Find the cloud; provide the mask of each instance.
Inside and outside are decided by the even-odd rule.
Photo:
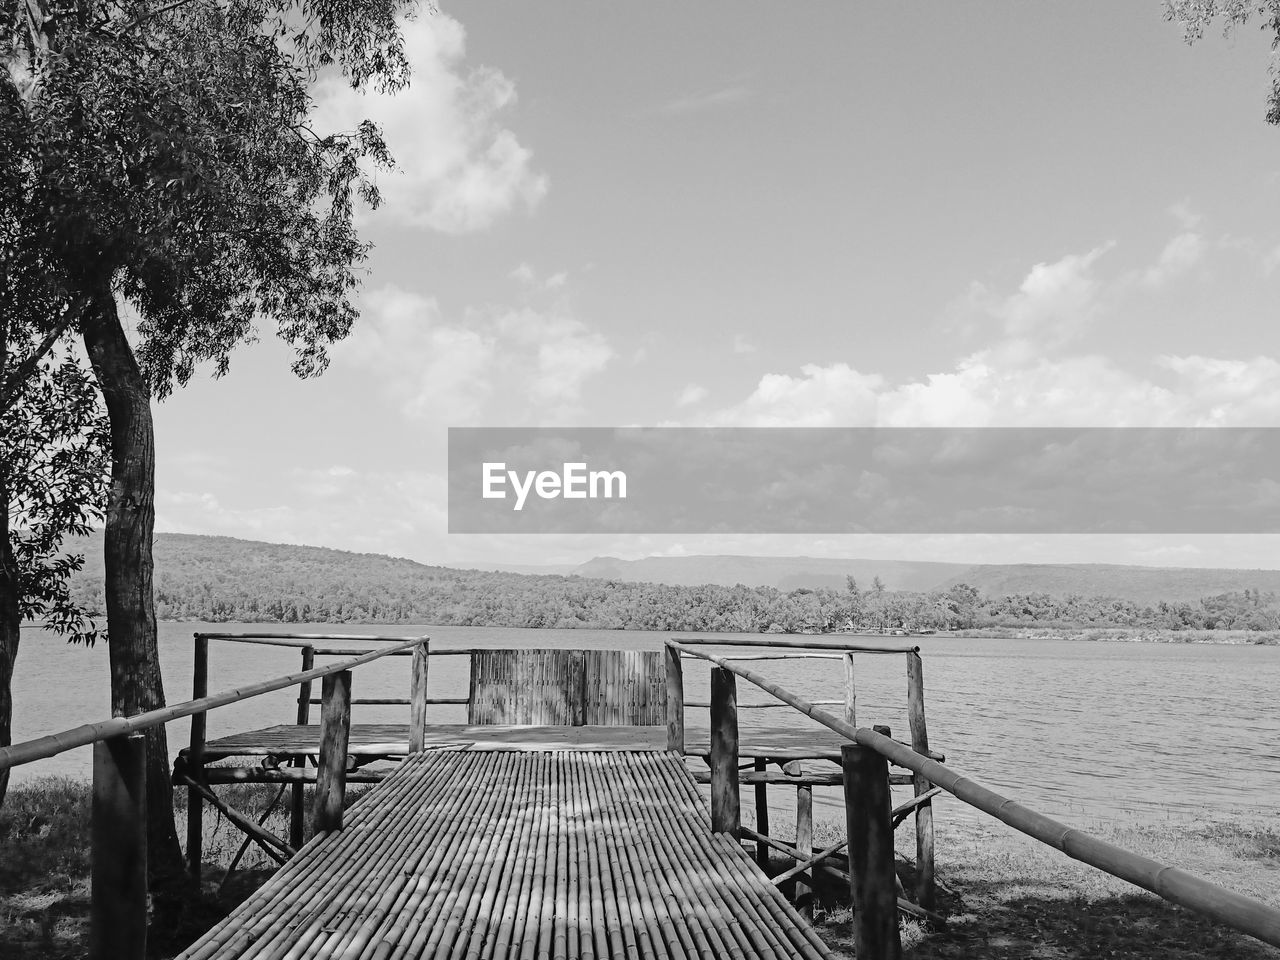
[[[751,96],[751,90],[744,85],[734,84],[671,100],[659,107],[659,113],[674,116],[701,113],[721,108],[745,101]]]
[[[1201,234],[1191,231],[1186,231],[1178,234],[1169,240],[1163,249],[1156,263],[1143,272],[1140,282],[1145,286],[1155,288],[1163,286],[1171,280],[1187,271],[1202,259],[1207,249],[1207,244]]]
[[[1094,265],[1113,246],[1106,243],[1087,252],[1033,265],[1015,292],[1003,296],[975,283],[964,297],[965,311],[999,321],[999,328],[984,347],[962,356],[948,369],[894,382],[873,371],[859,370],[845,362],[811,363],[794,373],[765,373],[747,397],[707,416],[712,425],[793,426],[1280,426],[1280,361],[1264,355],[1248,360],[1198,356],[1157,356],[1134,370],[1096,353],[1070,353],[1064,349],[1074,335],[1108,306],[1109,289],[1103,286]],[[1201,256],[1202,244],[1174,238],[1159,263],[1166,277]]]
[[[676,402],[677,406],[688,406],[697,404],[706,399],[709,393],[706,387],[698,384],[688,384],[681,392],[678,396]]]
[[[1110,241],[1083,254],[1069,254],[1052,263],[1041,262],[1034,265],[1023,280],[1017,292],[992,306],[991,311],[1002,322],[1005,333],[1011,337],[1034,337],[1060,341],[1076,334],[1093,319],[1098,309],[1099,282],[1093,268],[1098,260],[1114,246]]]
[[[361,323],[348,339],[334,348],[335,365],[351,364],[375,372],[381,390],[393,397],[406,417],[456,425],[477,424],[494,405],[506,412],[508,421],[559,420],[575,416],[586,380],[603,370],[616,354],[604,336],[577,319],[557,312],[546,313],[527,308],[490,315],[474,312],[461,320],[446,319],[435,299],[388,285],[365,295]]]
[[[411,86],[394,94],[353,90],[339,77],[326,77],[315,85],[315,127],[322,132],[352,131],[366,117],[379,125],[396,162],[396,170],[377,176],[387,215],[407,224],[454,234],[481,230],[515,207],[533,208],[548,191],[547,177],[533,169],[532,154],[501,121],[517,99],[515,85],[497,69],[483,66],[465,69],[465,30],[459,22],[440,12],[403,23],[406,53],[412,68]]]
[[[540,278],[538,271],[526,262],[522,262],[508,274],[509,278],[516,281],[525,287],[536,290],[553,291],[562,289],[568,284],[568,274],[565,270],[557,272],[544,279]]]
[[[754,353],[758,350],[756,345],[750,341],[742,334],[735,334],[732,346],[733,353],[742,355]]]

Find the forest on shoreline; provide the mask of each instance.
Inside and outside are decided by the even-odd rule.
[[[384,556],[214,538],[185,538],[158,542],[155,585],[157,615],[162,620],[221,622],[429,623],[442,625],[765,633],[918,632],[1002,628],[1120,628],[1167,631],[1280,631],[1280,600],[1274,592],[1245,589],[1188,601],[1143,602],[1117,597],[1037,592],[988,595],[964,583],[929,591],[888,590],[874,577],[869,584],[848,577],[844,589],[703,584],[684,586],[611,579],[436,567]],[[72,597],[95,616],[104,614],[101,566],[91,561],[72,583]]]

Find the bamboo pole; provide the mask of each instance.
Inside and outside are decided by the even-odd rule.
[[[669,643],[664,648],[665,656],[667,699],[666,711],[667,717],[667,749],[683,755],[685,751],[685,732],[683,668],[680,651]]]
[[[711,790],[712,828],[714,832],[726,832],[736,836],[740,825],[740,806],[738,776],[738,726],[736,700],[736,679],[730,669],[716,668],[711,673]]]
[[[202,867],[203,815],[202,801],[198,791],[188,788],[187,838],[186,855],[189,875],[199,884]],[[207,715],[202,712],[192,716],[190,727],[190,743],[187,759],[191,773],[198,782],[202,778]],[[197,634],[194,639],[194,655],[192,689],[192,700],[199,700],[207,695],[208,671],[208,639]]]
[[[756,821],[756,830],[763,835],[769,835],[769,817],[767,792],[768,786],[767,782],[755,782],[754,787],[754,797]],[[766,872],[769,864],[769,855],[767,847],[757,844],[756,849],[756,857],[757,863],[761,870]],[[767,760],[762,757],[755,757],[753,765],[756,772],[765,772],[767,768]]]
[[[412,662],[410,702],[410,720],[408,748],[410,753],[421,753],[424,747],[427,706],[426,702],[428,682],[429,660],[429,644],[425,643],[415,648]]]
[[[916,899],[920,906],[931,911],[936,905],[934,831],[932,803],[925,798],[915,809],[917,859]],[[927,756],[929,749],[924,700],[923,665],[919,653],[907,654],[908,715],[912,746],[916,752]],[[913,786],[915,795],[921,798],[929,793],[932,784],[920,774],[915,774]]]
[[[890,797],[886,759],[871,748],[851,743],[842,748],[845,777],[845,800],[852,900],[854,907],[854,939],[856,956],[861,960],[901,960],[901,945],[897,914],[896,877],[893,836],[890,820]]]
[[[145,738],[136,734],[95,742],[93,754],[93,789],[91,823],[91,847],[92,851],[89,960],[143,960],[146,953],[147,929],[147,870]]]
[[[290,845],[296,849],[300,849],[304,842],[305,836],[304,786],[301,782],[293,786],[291,793],[290,824]],[[300,683],[296,717],[297,725],[304,726],[309,724],[312,686],[312,681],[307,680]],[[309,644],[301,648],[301,666],[304,673],[314,668],[315,648]],[[296,768],[305,768],[306,762],[305,756],[296,756],[291,765]]]
[[[350,659],[301,673],[287,675],[255,683],[202,698],[145,712],[131,717],[116,717],[109,720],[82,725],[47,736],[0,748],[0,769],[5,769],[53,756],[106,738],[133,733],[229,704],[353,668],[380,658],[402,652],[408,656],[413,647],[426,641],[425,637],[409,639],[395,648],[370,651]]]
[[[225,802],[206,786],[195,781],[184,774],[182,780],[199,792],[203,799],[213,806],[238,828],[256,841],[263,850],[279,863],[283,863],[286,857],[292,857],[296,852],[293,848],[258,825]]]
[[[317,833],[341,830],[343,823],[343,804],[345,792],[345,779],[350,728],[350,703],[351,671],[341,671],[324,678],[322,689],[323,704],[321,721],[320,755],[317,784],[312,815],[313,831]]]
[[[844,698],[844,718],[850,725],[856,725],[856,675],[854,657],[853,652],[844,654],[844,681],[845,685]]]
[[[255,841],[251,835],[246,834],[224,873],[218,887],[219,893],[224,889],[228,881],[251,844]],[[262,827],[275,809],[285,792],[288,784],[282,784],[273,798],[256,820],[257,826]]]
[[[865,645],[846,643],[819,642],[789,639],[739,639],[729,640],[694,638],[677,638],[669,642],[683,648],[698,646],[706,646],[761,647],[864,652],[868,653],[901,654],[920,651],[917,645]]]
[[[796,825],[796,847],[802,853],[807,853],[813,850],[812,788],[809,784],[797,786]],[[794,897],[797,907],[805,917],[812,919],[812,890],[804,880],[797,880]]]
[[[958,773],[943,763],[921,756],[911,748],[864,728],[856,727],[816,708],[813,704],[753,672],[727,664],[723,659],[682,646],[685,652],[726,668],[850,740],[879,752],[891,762],[919,774],[962,801],[1069,856],[1272,945],[1280,947],[1280,910],[1219,886],[1194,875],[1108,843],[1030,809]]]

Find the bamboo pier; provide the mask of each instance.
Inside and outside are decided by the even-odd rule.
[[[782,639],[667,641],[663,651],[432,649],[428,637],[196,634],[192,700],[134,716],[103,721],[0,749],[0,770],[90,744],[94,746],[93,861],[90,960],[143,960],[147,945],[146,839],[139,802],[145,787],[140,731],[191,716],[191,743],[174,761],[173,781],[189,790],[187,860],[194,879],[203,868],[202,817],[206,803],[243,832],[282,866],[271,879],[181,955],[181,960],[293,960],[340,957],[350,960],[547,960],[827,958],[833,956],[806,921],[820,876],[846,884],[853,907],[853,938],[859,960],[900,959],[900,914],[940,925],[934,901],[934,800],[947,794],[1068,855],[1272,944],[1280,945],[1280,911],[1052,820],[957,773],[930,744],[925,720],[923,665],[916,647]],[[302,671],[210,695],[209,641],[269,644],[299,650]],[[858,702],[856,657],[904,657],[908,730],[895,740],[887,726],[869,725]],[[207,739],[206,711],[292,686],[299,688],[295,722]],[[799,657],[840,660],[841,699],[809,701],[741,663]],[[261,818],[235,810],[215,788],[237,782],[280,783],[274,803],[293,788],[288,840],[268,833]],[[408,698],[361,697],[357,668],[384,657],[408,657]],[[845,840],[815,850],[812,815],[814,786],[843,787]],[[468,657],[467,695],[431,696],[431,657]],[[738,710],[777,705],[808,717],[819,729],[785,724],[739,734]],[[898,881],[894,830],[913,824],[916,860],[914,900]],[[795,838],[770,835],[769,790],[795,791]],[[407,706],[408,724],[352,722],[352,710],[366,704]],[[685,698],[686,667],[708,667],[711,699],[697,704]],[[773,697],[777,704],[737,703],[739,679]],[[461,708],[460,723],[429,723],[435,708]],[[344,795],[352,782],[374,784],[353,806]],[[755,827],[743,823],[742,786],[748,786]],[[708,646],[757,648],[738,656],[707,651]],[[706,727],[686,723],[688,712],[706,709]],[[306,784],[316,787],[310,811],[302,806]],[[894,804],[894,786],[910,788],[910,796]],[[349,646],[354,641],[385,641],[374,649]],[[317,656],[349,658],[317,667]]]
[[[319,836],[252,897],[181,956],[180,960],[277,960],[286,956],[369,958],[414,957],[533,958],[828,958],[829,950],[732,837],[711,833],[707,808],[680,759],[662,751],[461,751],[442,749],[411,756],[387,780],[350,809],[344,830]]]

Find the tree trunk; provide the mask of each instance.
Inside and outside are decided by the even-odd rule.
[[[154,523],[154,441],[149,389],[123,331],[112,292],[101,290],[83,322],[84,343],[107,408],[111,430],[112,471],[104,537],[105,589],[113,716],[127,716],[165,705],[158,655],[157,628],[154,611],[152,546]],[[150,884],[153,891],[175,891],[184,874],[181,851],[174,821],[167,739],[163,725],[146,731],[148,844]]]
[[[0,746],[9,746],[12,741],[12,677],[19,645],[21,621],[18,592],[18,572],[9,537],[9,519],[8,514],[9,490],[0,479]],[[9,769],[0,770],[0,805],[2,807],[9,781]]]

